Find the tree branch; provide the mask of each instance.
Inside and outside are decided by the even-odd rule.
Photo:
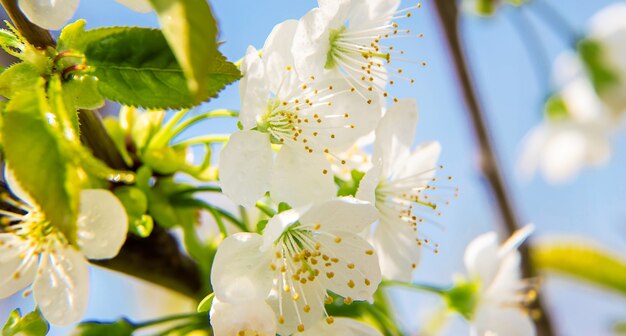
[[[432,0],[446,41],[448,46],[454,68],[466,105],[466,110],[478,143],[479,167],[486,181],[486,185],[498,206],[501,218],[501,222],[509,235],[520,227],[515,211],[496,157],[494,146],[487,127],[485,118],[472,82],[460,40],[458,23],[459,15],[455,0]],[[535,321],[539,335],[548,336],[554,334],[547,312],[542,306],[540,298],[536,302],[536,307],[541,313],[539,318]],[[524,245],[520,250],[522,257],[522,267],[524,276],[528,277],[537,276],[529,258],[529,245]]]
[[[156,226],[150,236],[146,238],[140,238],[130,235],[117,257],[109,260],[91,261],[95,264],[114,270],[128,274],[173,290],[195,299],[199,298],[202,287],[201,275],[197,264],[182,251],[175,237],[162,228]],[[114,169],[127,169],[121,156],[111,139],[106,132],[96,111],[81,111],[79,115],[81,132],[81,141],[91,149],[96,157],[102,160]],[[19,31],[29,42],[39,48],[54,47],[55,43],[49,32],[31,23],[18,8],[17,0],[0,0],[0,2]]]

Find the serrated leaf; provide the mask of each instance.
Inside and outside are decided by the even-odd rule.
[[[127,27],[104,27],[85,31],[85,20],[80,19],[66,26],[62,31],[57,42],[57,51],[64,51],[69,50],[84,53],[88,45],[93,42],[100,40],[108,36],[131,29]]]
[[[0,76],[0,95],[10,99],[15,93],[26,90],[32,90],[41,76],[35,67],[28,63],[18,63],[5,70]]]
[[[78,325],[72,332],[69,336],[131,336],[135,329],[135,326],[126,319],[121,319],[114,322],[109,323],[93,322],[85,322]]]
[[[146,28],[133,28],[90,43],[85,52],[87,63],[93,73],[99,80],[99,90],[105,98],[119,102],[125,105],[157,109],[190,107],[214,96],[227,85],[240,78],[239,70],[220,54],[210,61],[207,73],[207,82],[206,89],[199,95],[195,96],[189,91],[183,71],[178,64],[163,35],[160,31]]]
[[[46,216],[71,242],[75,239],[75,227],[78,205],[78,194],[80,189],[77,171],[71,164],[70,151],[57,117],[51,114],[52,109],[46,100],[45,83],[42,77],[32,92],[25,92],[17,94],[8,104],[4,115],[2,129],[2,136],[7,161],[21,185],[42,209]]]
[[[87,75],[79,75],[77,76],[73,76],[68,80],[63,83],[63,92],[68,102],[70,102],[73,109],[98,109],[105,105],[104,99],[98,90],[98,80],[95,76]]]
[[[591,246],[583,245],[579,243],[561,243],[557,244],[551,244],[539,245],[533,249],[533,261],[538,269],[552,271],[578,279],[583,280],[626,295],[626,259],[618,257],[618,256]]]
[[[7,321],[2,329],[2,336],[42,336],[46,335],[49,329],[49,325],[43,318],[38,311],[34,311],[21,318],[20,309],[16,309],[11,312]]]
[[[207,77],[211,60],[216,59],[219,54],[217,47],[217,25],[210,7],[206,0],[149,0],[158,15],[162,30],[182,69],[187,79],[187,84],[190,91],[195,98],[203,100],[202,96],[207,87]]]

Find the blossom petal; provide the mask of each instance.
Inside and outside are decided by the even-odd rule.
[[[412,272],[419,262],[420,256],[420,249],[416,241],[416,235],[408,223],[394,218],[383,218],[376,227],[372,238],[372,242],[378,254],[382,275],[386,278],[392,280],[406,282],[410,282],[412,278]]]
[[[62,28],[73,15],[79,4],[79,0],[66,0],[62,1],[54,0],[19,0],[18,3],[20,9],[30,21],[45,29],[56,30]]]
[[[316,204],[303,214],[300,219],[301,225],[310,225],[314,226],[319,224],[318,231],[332,231],[336,230],[354,233],[359,233],[378,219],[378,212],[374,206],[367,202],[361,201],[351,197],[340,198]]]
[[[374,144],[373,157],[373,161],[383,159],[383,174],[387,175],[394,164],[399,164],[403,162],[413,141],[418,118],[417,107],[415,100],[409,99],[403,99],[392,105],[387,111],[380,121],[376,129],[376,139]]]
[[[269,184],[272,165],[272,153],[269,135],[259,132],[250,130],[236,132],[232,134],[229,141],[224,147],[220,153],[219,162],[219,183],[224,193],[236,203],[248,207],[253,206],[257,200],[261,198],[269,188]]]
[[[476,330],[476,334],[482,336],[487,335],[525,336],[533,336],[537,334],[532,320],[520,310],[513,308],[506,308],[498,306],[487,306],[478,310],[475,318],[474,325]]]
[[[145,0],[116,0],[116,1],[133,10],[140,13],[146,13],[152,11],[152,7],[149,1]]]
[[[283,97],[289,94],[300,82],[295,70],[287,69],[294,67],[294,61],[291,51],[295,32],[298,24],[298,20],[287,20],[275,26],[268,36],[263,47],[263,53],[262,58],[265,65],[266,78],[270,91],[274,93],[277,97]]]
[[[312,328],[302,333],[298,333],[295,335],[308,336],[316,336],[320,335],[331,336],[380,336],[381,334],[374,328],[366,324],[350,318],[338,317],[340,318],[334,318],[333,324],[329,324],[324,320],[320,321]]]
[[[494,232],[488,232],[477,237],[467,246],[464,257],[465,266],[469,273],[472,277],[480,279],[487,288],[491,283],[496,275],[500,266],[500,259],[498,256],[498,251],[499,247],[497,234]]]
[[[319,77],[323,74],[330,45],[330,22],[327,17],[321,9],[315,8],[307,13],[299,20],[293,42],[292,52],[294,59],[296,70],[301,80],[305,80],[311,76]]]
[[[381,179],[382,169],[382,160],[378,160],[373,162],[372,169],[368,170],[361,180],[356,194],[356,198],[375,204],[376,199],[376,189],[378,186]]]
[[[321,274],[319,279],[324,281],[325,287],[337,294],[347,298],[348,297],[354,300],[365,300],[373,302],[373,294],[376,290],[382,278],[377,256],[372,246],[360,236],[341,231],[330,231],[329,234],[320,235],[317,239],[321,246],[320,251],[322,254],[336,259],[326,263],[324,269],[327,274]]]
[[[217,251],[211,273],[211,280],[216,296],[221,302],[242,303],[252,300],[263,300],[268,296],[273,285],[270,267],[272,255],[270,251],[261,251],[263,240],[260,235],[251,233],[237,233],[225,239],[220,245]]]
[[[33,285],[34,298],[43,315],[50,323],[58,325],[67,325],[78,321],[83,315],[87,306],[89,295],[89,275],[87,262],[80,252],[69,246],[58,246],[51,252],[46,252],[42,255],[38,272]]]
[[[128,228],[128,218],[124,207],[117,197],[107,190],[101,189],[89,189],[81,191],[80,196],[80,207],[77,225],[77,242],[83,254],[90,259],[109,259],[115,257],[119,252],[126,239]]]
[[[406,177],[419,175],[426,186],[435,175],[438,161],[441,151],[441,146],[439,142],[434,141],[423,144],[415,149],[405,161],[397,162],[396,165],[399,165],[395,179],[401,179]]]
[[[215,336],[224,336],[239,335],[240,331],[249,332],[261,336],[275,336],[277,327],[276,317],[271,307],[263,300],[259,300],[251,301],[240,304],[231,304],[214,299],[211,307],[210,316],[211,325]]]
[[[294,207],[319,202],[333,198],[336,193],[336,189],[331,172],[330,164],[322,154],[316,152],[310,153],[302,149],[289,146],[283,145],[276,158],[272,174],[270,186],[271,196],[276,200],[286,202]]]
[[[523,286],[520,280],[522,277],[520,263],[521,265],[521,255],[517,250],[513,250],[500,259],[498,270],[493,280],[483,289],[486,300],[493,300],[499,302],[514,302],[519,301],[519,293]]]
[[[239,83],[239,88],[241,104],[241,110],[239,114],[239,120],[242,124],[244,129],[248,130],[254,128],[257,124],[257,120],[266,112],[267,106],[267,102],[270,92],[268,87],[264,64],[257,51],[253,46],[249,46],[244,57],[241,67],[243,77]]]
[[[263,232],[263,238],[264,242],[263,245],[262,250],[265,250],[273,246],[275,241],[279,238],[287,227],[292,224],[299,220],[302,214],[307,211],[310,207],[309,205],[297,208],[288,210],[275,215],[268,221],[268,223]]]
[[[279,323],[278,328],[278,334],[283,336],[295,334],[301,324],[306,331],[314,326],[321,320],[324,315],[323,307],[326,294],[326,290],[313,282],[308,282],[304,285],[296,281],[294,288],[291,288],[291,292],[285,292],[281,288],[273,292],[269,299],[269,305],[273,308],[276,315],[284,319],[284,323]],[[298,295],[299,299],[294,300],[294,290]],[[309,309],[303,309],[307,305]]]
[[[0,234],[0,299],[6,298],[14,294],[28,286],[34,279],[37,267],[37,256],[29,253],[34,251],[29,251],[30,246],[28,240],[23,240],[12,234],[8,233]]]

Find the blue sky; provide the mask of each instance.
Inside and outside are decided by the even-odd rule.
[[[520,17],[517,8],[504,7],[495,18],[487,19],[465,16],[462,22],[462,39],[466,46],[469,62],[507,180],[521,220],[536,223],[537,231],[534,238],[538,241],[570,237],[593,241],[598,245],[626,255],[626,185],[623,172],[626,162],[626,139],[622,136],[615,139],[612,161],[608,167],[585,171],[572,183],[560,186],[551,186],[539,178],[524,182],[514,174],[520,141],[528,130],[540,121],[543,100],[549,93],[549,71],[540,55],[545,53],[548,67],[557,55],[569,47],[568,41],[536,16],[541,7],[536,3],[524,9],[522,14],[541,38],[541,50],[524,44],[514,23]],[[424,253],[423,261],[415,275],[415,281],[448,284],[453,274],[463,272],[462,256],[466,244],[477,235],[498,227],[498,215],[477,171],[475,143],[436,21],[432,0],[428,0],[411,18],[402,20],[401,25],[416,33],[425,33],[423,38],[393,40],[394,46],[405,50],[408,58],[428,63],[426,67],[408,63],[401,65],[416,82],[412,85],[402,83],[391,90],[396,96],[416,98],[420,109],[420,118],[415,143],[431,140],[441,141],[443,148],[441,162],[445,167],[444,174],[454,176],[453,184],[461,189],[459,198],[446,208],[438,226],[425,227],[424,231],[440,244],[440,254]],[[242,0],[216,0],[212,3],[221,28],[222,52],[231,60],[238,60],[250,44],[260,48],[274,25],[286,19],[297,19],[317,4],[312,0],[270,0],[264,1]],[[562,335],[608,335],[611,321],[626,320],[626,299],[560,278],[550,278],[547,282],[547,303]],[[87,318],[113,318],[123,315],[141,318],[141,302],[127,299],[136,296],[136,285],[130,287],[121,276],[103,271],[94,271],[90,306]],[[137,14],[110,0],[83,0],[75,17],[87,19],[87,26],[93,28],[105,25],[128,25],[157,26],[155,14]],[[394,289],[393,293],[404,327],[414,331],[438,303],[434,297]],[[617,1],[548,0],[577,31],[583,31],[588,18],[599,9]],[[231,86],[214,101],[200,108],[239,108],[237,86]],[[227,122],[210,122],[191,130],[190,135],[202,132],[226,132],[234,130],[234,124]],[[0,302],[0,321],[19,299]],[[465,330],[460,321],[453,321],[448,334],[457,334]],[[403,8],[413,5],[413,1],[403,1]],[[532,33],[526,28],[522,32],[527,35]]]

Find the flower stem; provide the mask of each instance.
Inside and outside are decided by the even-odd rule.
[[[381,282],[381,286],[386,287],[402,287],[417,290],[425,291],[433,293],[440,295],[445,295],[447,288],[440,287],[426,284],[410,283],[403,282],[390,280],[384,280]]]
[[[275,211],[272,209],[267,205],[259,201],[255,205],[258,209],[269,217],[271,218],[272,217],[275,215]]]
[[[161,318],[134,324],[134,328],[135,330],[153,326],[173,321],[202,317],[207,315],[202,313],[197,313],[188,313],[168,316]]]
[[[197,122],[206,119],[221,117],[238,117],[239,113],[240,112],[232,110],[224,109],[217,109],[204,113],[194,116],[181,122],[172,130],[172,134],[177,134],[181,132],[188,127]]]

